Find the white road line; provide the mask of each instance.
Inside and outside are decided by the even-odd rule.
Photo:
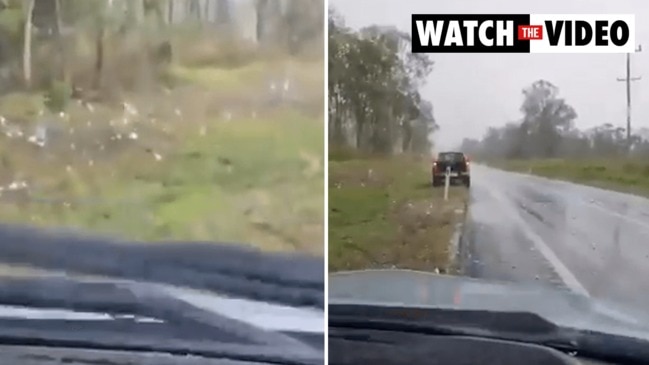
[[[575,292],[587,296],[591,296],[586,289],[575,276],[563,263],[544,241],[518,213],[516,209],[511,205],[507,198],[495,189],[492,189],[491,192],[495,199],[499,201],[502,208],[506,210],[511,219],[520,227],[523,232],[533,243],[537,251],[541,253],[559,276],[566,286]]]

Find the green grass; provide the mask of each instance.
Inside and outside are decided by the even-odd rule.
[[[18,119],[31,118],[37,116],[40,110],[45,109],[45,98],[41,95],[35,95],[24,93],[12,93],[3,96],[0,100],[0,110],[3,116],[8,119],[16,118]]]
[[[282,65],[278,64],[269,65],[258,61],[236,68],[188,67],[177,65],[172,67],[168,70],[167,77],[182,83],[189,83],[217,90],[227,90],[232,93],[250,91],[250,84],[262,82],[266,85],[271,79],[279,83],[285,75],[298,80],[303,87],[301,92],[310,92],[321,93],[324,82],[324,69],[322,63],[316,62],[307,62],[295,60],[285,60]],[[264,80],[264,76],[269,75],[269,71],[272,76]]]
[[[443,189],[433,189],[430,185],[428,161],[421,161],[409,157],[344,159],[339,152],[329,163],[329,270],[334,271],[384,267],[394,265],[400,268],[432,271],[437,269],[444,273],[452,269],[449,259],[449,244],[456,223],[462,220],[466,202],[468,193],[464,187],[452,187],[449,201],[443,201]]]
[[[198,240],[246,242],[268,250],[297,250],[323,254],[324,204],[323,124],[322,117],[309,116],[289,108],[261,109],[257,118],[236,117],[228,122],[216,115],[205,114],[205,119],[195,120],[190,117],[174,122],[159,121],[156,126],[143,124],[137,127],[143,136],[138,141],[123,145],[115,144],[114,151],[107,153],[94,152],[94,157],[83,157],[71,152],[66,144],[48,156],[29,143],[0,138],[0,156],[7,164],[0,175],[2,182],[21,177],[29,181],[33,187],[29,199],[14,193],[0,197],[0,221],[59,227],[63,226],[139,240]],[[92,138],[79,136],[72,140],[79,144]],[[219,70],[208,70],[209,75],[223,75]],[[202,69],[190,71],[198,80]],[[108,109],[104,112],[112,118],[116,110]],[[84,119],[79,117],[84,111],[80,110],[71,119]],[[152,152],[158,153],[162,158],[157,161]],[[162,107],[164,102],[151,99]],[[193,105],[180,105],[190,110]]]
[[[191,67],[175,66],[169,69],[169,76],[183,82],[201,85],[206,87],[215,88],[221,88],[236,91],[246,90],[248,88],[247,83],[252,81],[259,80],[264,71],[264,65],[260,63],[254,63],[235,69],[222,69],[210,67]]]
[[[564,180],[597,187],[645,196],[649,196],[649,162],[635,159],[604,159],[582,160],[552,159],[542,160],[511,160],[490,162],[491,165],[508,170],[529,173],[550,178]]]

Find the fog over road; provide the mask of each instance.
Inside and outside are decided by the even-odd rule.
[[[649,302],[649,200],[635,196],[538,177],[502,171],[475,164],[472,171],[471,205],[463,243],[464,270],[468,276],[507,281],[535,282],[568,288],[590,296],[635,306],[646,306]]]

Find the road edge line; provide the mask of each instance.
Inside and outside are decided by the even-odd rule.
[[[464,270],[462,261],[464,249],[463,247],[465,226],[467,221],[468,215],[469,205],[468,201],[465,201],[463,206],[462,217],[459,222],[455,223],[454,230],[449,243],[448,258],[449,265],[447,265],[446,272],[454,274],[460,274]]]
[[[499,192],[492,191],[492,193],[495,198],[500,201],[503,206],[507,209],[508,213],[522,229],[522,233],[530,239],[538,251],[541,253],[552,268],[561,279],[565,285],[575,292],[589,297],[590,295],[587,290],[570,270],[565,265],[545,242],[521,216],[517,213],[515,208],[511,206],[505,197]]]

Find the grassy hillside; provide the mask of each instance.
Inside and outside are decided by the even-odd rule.
[[[70,228],[142,240],[183,239],[247,242],[269,250],[297,250],[323,254],[324,204],[322,62],[287,60],[260,61],[237,68],[220,69],[216,66],[187,67],[177,66],[169,72],[175,86],[163,92],[125,94],[126,103],[71,103],[62,115],[48,113],[42,95],[14,93],[0,97],[0,114],[6,120],[0,128],[0,162],[3,167],[0,177],[0,221]],[[271,92],[270,80],[283,80],[289,73],[296,92],[279,97]],[[48,128],[47,145],[39,147],[28,139],[39,128]]]

